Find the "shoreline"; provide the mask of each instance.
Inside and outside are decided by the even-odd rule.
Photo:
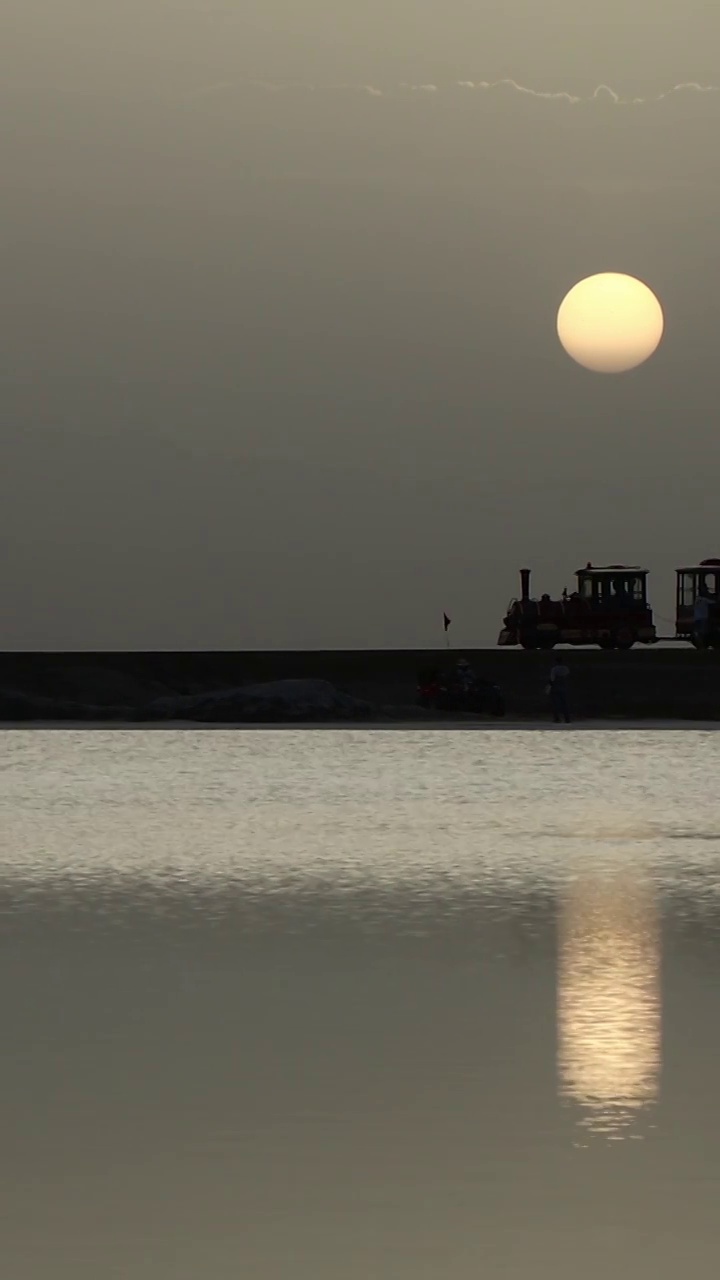
[[[284,723],[206,722],[184,720],[170,721],[32,721],[0,722],[0,732],[64,731],[163,732],[193,731],[200,732],[266,732],[351,731],[355,733],[376,732],[586,732],[694,731],[699,732],[720,731],[720,720],[650,718],[644,719],[579,719],[566,725],[539,719],[465,722],[457,721],[368,721]]]
[[[178,725],[206,714],[243,718],[242,693],[248,686],[289,681],[322,681],[332,686],[339,696],[365,704],[353,727],[441,726],[462,725],[463,716],[427,716],[416,706],[418,673],[430,667],[446,668],[459,650],[368,650],[285,652],[130,652],[0,653],[0,724],[56,725]],[[607,727],[672,722],[678,727],[720,720],[720,652],[675,648],[660,650],[601,651],[580,649],[565,654],[571,669],[571,704],[581,725],[607,721]],[[551,657],[547,652],[494,649],[464,651],[480,678],[498,685],[506,701],[507,719],[497,730],[546,723],[549,714],[545,690]],[[222,701],[237,694],[237,704],[209,712],[203,701]],[[356,714],[337,704],[335,727]]]

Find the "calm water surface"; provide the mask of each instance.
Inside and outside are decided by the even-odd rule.
[[[714,1274],[720,1242],[720,1124],[717,1099],[720,1040],[720,736],[711,732],[111,732],[35,732],[0,735],[1,1041],[3,1272],[11,1280],[526,1280],[665,1280]]]

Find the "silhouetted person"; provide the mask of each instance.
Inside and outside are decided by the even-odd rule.
[[[630,604],[630,598],[624,581],[620,579],[613,580],[614,596],[615,596],[614,603],[615,607],[622,609],[628,608]]]
[[[555,723],[570,722],[568,688],[570,672],[560,656],[554,658],[549,678],[548,689],[553,717]]]
[[[474,686],[476,681],[475,673],[467,660],[462,658],[457,661],[455,673],[455,677],[459,687],[465,693],[469,693]]]
[[[701,591],[698,595],[694,603],[693,610],[693,622],[695,635],[700,646],[706,646],[710,623],[710,602],[707,596]]]

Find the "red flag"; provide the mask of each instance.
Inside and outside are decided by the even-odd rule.
[[[446,613],[443,614],[444,626],[444,631],[447,632],[449,627],[451,624],[451,620]]]

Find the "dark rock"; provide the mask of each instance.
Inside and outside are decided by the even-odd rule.
[[[372,705],[344,693],[325,680],[282,680],[275,682],[193,695],[164,697],[154,701],[143,710],[146,719],[187,720],[209,723],[278,723],[356,720],[368,719],[374,714]]]
[[[93,701],[76,701],[63,696],[53,697],[7,689],[0,692],[0,721],[10,722],[49,721],[102,722],[141,721],[147,723],[159,721],[182,720],[205,723],[297,723],[368,720],[374,713],[371,704],[344,693],[324,680],[284,680],[271,683],[186,695],[167,695],[150,702],[142,698],[133,705],[108,705]]]

